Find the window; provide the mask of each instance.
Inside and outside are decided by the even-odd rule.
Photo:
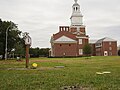
[[[82,39],[79,39],[79,44],[82,44]]]
[[[109,47],[109,50],[112,50],[112,47]]]
[[[79,55],[83,55],[83,49],[79,49]]]
[[[68,45],[71,46],[71,44]]]
[[[109,52],[109,56],[112,56],[112,52]]]
[[[61,43],[60,46],[62,46]]]
[[[75,12],[75,8],[74,6],[74,10]]]
[[[110,45],[113,43],[109,42],[109,46]]]
[[[76,6],[76,12],[78,8]]]

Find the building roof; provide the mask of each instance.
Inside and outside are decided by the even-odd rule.
[[[76,3],[74,4],[72,5],[74,6],[81,6],[77,3]]]
[[[74,40],[76,40],[76,35],[73,34],[67,31],[61,31],[53,35],[53,40],[56,40],[64,35],[65,36]]]
[[[96,40],[89,40],[90,45],[91,44],[94,44],[98,41]]]
[[[107,37],[100,39],[95,43],[99,43],[111,41],[112,42],[117,40],[114,40],[114,39]]]
[[[56,43],[77,43],[77,41],[72,39],[68,37],[63,35],[64,36],[62,36],[53,42]]]

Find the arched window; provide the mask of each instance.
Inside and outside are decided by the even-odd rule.
[[[76,8],[76,12],[78,10],[77,6]]]
[[[74,6],[74,10],[75,12],[75,8]]]

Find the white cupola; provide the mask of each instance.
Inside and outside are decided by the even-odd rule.
[[[72,9],[73,12],[72,13],[71,19],[70,17],[71,21],[71,26],[79,26],[83,25],[83,19],[82,21],[83,18],[83,14],[82,16],[80,9],[80,5],[76,2],[79,0],[74,0],[75,2],[72,7],[73,11]]]

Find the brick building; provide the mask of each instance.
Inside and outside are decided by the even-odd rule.
[[[72,57],[77,56],[83,56],[83,49],[84,45],[89,43],[91,46],[92,48],[92,55],[95,56],[116,56],[117,54],[117,41],[107,37],[105,38],[100,39],[93,43],[89,42],[89,37],[90,36],[86,35],[86,28],[85,30],[86,26],[84,25],[83,24],[83,16],[80,10],[80,6],[77,2],[77,0],[74,0],[75,2],[72,7],[72,14],[70,18],[71,20],[71,25],[69,26],[59,26],[59,32],[55,34],[54,33],[51,37],[51,49],[49,55],[52,57],[57,57],[72,56]]]
[[[96,56],[117,56],[117,41],[113,39],[106,37],[104,38],[103,38],[99,40],[95,43],[95,51],[96,49],[95,53],[96,51]]]
[[[59,28],[59,32],[55,34],[53,34],[53,36],[51,38],[51,45],[50,56],[55,57],[71,56],[82,56],[83,54],[83,48],[85,44],[88,44],[89,39],[88,35],[86,35],[85,25],[84,27],[83,22],[83,15],[82,15],[80,10],[80,6],[77,2],[77,0],[75,0],[75,2],[72,7],[73,11],[70,20],[71,18],[71,25],[69,26],[60,26]]]

